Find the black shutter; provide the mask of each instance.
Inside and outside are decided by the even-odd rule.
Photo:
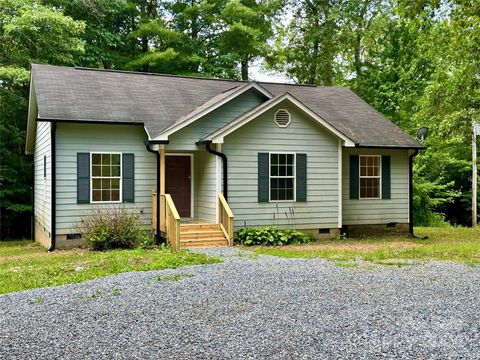
[[[269,153],[258,153],[258,202],[269,202]]]
[[[307,202],[307,154],[296,154],[296,202]]]
[[[350,167],[349,165],[350,171],[350,199],[359,199],[359,156],[357,155],[350,155]]]
[[[391,199],[391,157],[389,156],[383,155],[382,158],[382,191],[382,199]]]
[[[90,153],[77,153],[77,204],[86,204],[90,203]]]
[[[123,202],[134,203],[134,153],[124,153],[122,156],[122,184]]]

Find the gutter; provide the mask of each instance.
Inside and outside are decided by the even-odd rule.
[[[56,244],[56,122],[52,122],[51,127],[51,243],[48,251],[52,251],[55,250]]]
[[[228,201],[228,160],[226,154],[217,151],[212,149],[211,146],[211,141],[207,141],[209,142],[199,142],[196,144],[205,144],[206,148],[206,151],[210,153],[220,157],[222,159],[223,171],[223,194],[226,201]]]
[[[160,229],[160,210],[161,212],[160,205],[160,155],[158,151],[155,151],[150,148],[150,144],[147,140],[147,142],[145,142],[146,148],[147,151],[156,155],[157,176],[156,187],[157,194],[156,201],[157,210],[156,215],[156,238],[157,242],[164,242],[164,240],[161,236]]]
[[[414,149],[414,153],[412,153],[409,157],[409,221],[409,236],[413,238],[425,239],[429,238],[426,236],[422,236],[416,235],[414,234],[413,217],[413,163],[414,157],[418,155],[419,151],[419,149]]]

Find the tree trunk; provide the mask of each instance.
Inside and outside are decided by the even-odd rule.
[[[147,53],[148,51],[148,39],[144,37],[141,41],[142,43],[142,51],[143,53]],[[149,72],[149,65],[150,64],[146,63],[144,65],[143,63],[142,70],[144,72]]]
[[[307,83],[312,85],[316,83],[317,75],[318,55],[319,47],[319,43],[318,39],[315,39],[313,46],[313,50],[311,62],[309,68],[309,74],[308,78]]]
[[[242,80],[248,80],[249,70],[249,68],[248,59],[243,59],[241,62],[241,76]]]

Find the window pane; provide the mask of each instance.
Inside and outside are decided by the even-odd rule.
[[[278,164],[278,154],[271,154],[271,164]]]
[[[102,166],[102,175],[103,177],[107,176],[111,176],[111,167],[109,165],[105,166],[106,165]]]
[[[119,190],[112,190],[111,193],[111,201],[119,201],[119,192],[120,194]]]
[[[279,154],[279,164],[286,164],[286,154]]]
[[[94,190],[92,194],[93,201],[101,201],[101,191],[99,190]]]
[[[273,200],[278,200],[277,191],[276,189],[271,189],[270,192],[270,199]]]
[[[363,198],[379,198],[380,196],[380,179],[378,178],[361,178],[360,181],[360,197]]]
[[[92,165],[101,165],[101,154],[92,154]]]
[[[286,200],[293,200],[294,198],[293,193],[293,189],[287,189],[286,196]]]
[[[288,154],[287,157],[287,163],[291,165],[293,165],[294,161],[294,155],[292,154]]]
[[[112,166],[111,169],[111,176],[120,176],[120,166]]]
[[[367,168],[367,175],[369,176],[373,176],[374,174],[374,167],[370,166]]]
[[[110,201],[110,190],[102,190],[102,201]]]
[[[271,175],[274,176],[278,176],[278,167],[279,166],[275,165],[271,167]]]
[[[111,164],[114,165],[118,165],[119,167],[120,163],[120,154],[112,154],[111,157]]]
[[[286,166],[282,165],[280,165],[279,168],[279,176],[286,176]]]
[[[367,167],[361,166],[360,169],[360,176],[367,176]]]
[[[92,169],[92,176],[97,177],[97,176],[101,176],[101,166],[93,166]]]
[[[119,189],[120,187],[120,180],[118,179],[111,179],[111,187],[112,191],[114,189]]]
[[[111,155],[109,154],[102,154],[102,165],[110,165],[111,161],[110,162],[111,158]]]
[[[278,200],[285,200],[286,198],[286,193],[285,189],[281,188],[283,189],[279,189],[279,193]]]
[[[104,179],[100,180],[102,181],[102,190],[109,190],[110,188],[110,179]]]
[[[92,184],[92,188],[95,189],[101,189],[101,179],[93,179]]]
[[[272,178],[270,182],[270,185],[271,189],[277,189],[278,187],[278,179],[276,178]]]
[[[361,156],[360,159],[360,166],[363,167],[367,166],[367,157],[365,156]]]
[[[293,166],[289,165],[291,166],[287,166],[287,176],[293,176]]]
[[[293,189],[294,185],[293,187],[294,179],[292,178],[283,179],[285,180],[285,186],[286,188],[290,188]]]

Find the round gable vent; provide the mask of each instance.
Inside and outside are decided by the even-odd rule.
[[[291,120],[291,118],[290,114],[287,110],[283,109],[279,109],[275,114],[274,119],[275,122],[278,127],[286,127],[290,124]]]

